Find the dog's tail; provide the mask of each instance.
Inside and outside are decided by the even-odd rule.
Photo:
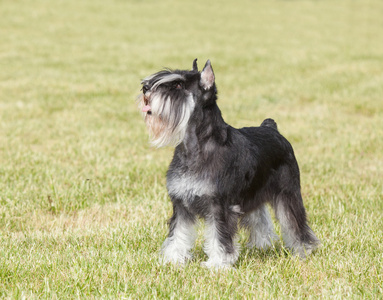
[[[272,128],[276,130],[278,130],[277,125],[277,124],[273,119],[269,118],[267,119],[265,119],[261,124],[261,126],[267,126]]]

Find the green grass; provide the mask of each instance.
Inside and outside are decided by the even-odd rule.
[[[383,38],[383,3],[377,0],[331,1],[246,1],[146,1],[100,0],[92,1],[4,0],[0,8],[0,298],[206,298],[353,298],[383,298],[383,272]],[[202,250],[202,231],[197,241],[195,260],[183,268],[160,265],[157,258],[159,248],[167,233],[166,220],[171,216],[171,205],[166,193],[165,173],[173,151],[169,148],[156,150],[149,147],[147,133],[134,99],[140,92],[140,79],[164,67],[189,68],[197,56],[201,66],[208,58],[212,61],[219,90],[219,103],[226,121],[236,127],[258,125],[266,117],[274,118],[283,134],[292,142],[301,168],[302,188],[311,225],[324,245],[305,262],[294,259],[279,244],[269,251],[243,250],[235,269],[215,274],[199,265],[206,258]],[[245,244],[245,236],[241,233],[241,245]]]

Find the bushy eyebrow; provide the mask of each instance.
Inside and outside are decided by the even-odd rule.
[[[171,82],[176,81],[185,81],[185,79],[182,75],[178,74],[164,73],[163,71],[162,73],[158,73],[145,78],[142,81],[143,84],[152,80],[154,80],[154,82],[151,88],[153,90],[154,90],[159,86],[162,84]]]

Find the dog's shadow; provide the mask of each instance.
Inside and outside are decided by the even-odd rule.
[[[242,266],[247,265],[253,261],[257,261],[261,263],[265,263],[271,260],[277,260],[281,258],[290,258],[294,257],[290,251],[284,247],[280,241],[276,241],[272,246],[266,249],[250,248],[246,247],[246,242],[242,241],[239,242],[240,246],[240,253],[238,259],[234,265],[235,268],[238,268]],[[197,243],[196,247],[193,252],[193,263],[201,263],[207,260],[207,256],[203,250],[203,246],[201,243]]]
[[[281,258],[285,258],[292,257],[292,255],[279,241],[276,242],[270,247],[266,249],[250,248],[243,246],[236,264],[237,267],[246,264],[250,261],[255,260],[265,263],[267,261],[273,260],[277,260]]]
[[[248,239],[248,232],[240,228],[238,232],[237,240],[240,250],[239,256],[237,262],[232,266],[236,269],[249,264],[249,262],[256,261],[261,263],[265,263],[268,261],[277,260],[281,258],[291,258],[295,257],[292,252],[285,248],[280,234],[280,229],[277,225],[275,229],[279,239],[273,242],[272,246],[265,249],[260,249],[255,247],[251,248],[247,247]],[[192,263],[200,264],[208,259],[206,254],[203,249],[204,240],[203,239],[203,233],[205,229],[205,224],[201,221],[199,221],[198,232],[198,237],[196,241],[194,250],[192,251],[193,255]]]

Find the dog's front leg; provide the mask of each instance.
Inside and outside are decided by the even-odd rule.
[[[192,255],[191,255],[190,251],[194,244],[196,237],[196,228],[195,230],[196,217],[189,212],[183,205],[182,201],[173,200],[173,214],[169,222],[169,232],[168,236],[164,242],[161,251],[161,259],[163,263],[170,262],[176,264],[185,264],[187,260],[191,259]]]
[[[206,218],[206,230],[204,251],[208,256],[208,260],[202,264],[210,268],[227,268],[232,266],[236,261],[239,255],[239,246],[235,241],[237,230],[238,215],[228,209],[221,208],[213,210],[216,211]]]

